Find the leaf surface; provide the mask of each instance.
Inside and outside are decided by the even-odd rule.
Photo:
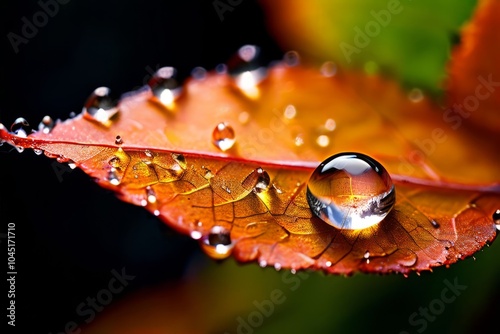
[[[357,271],[379,273],[420,271],[455,262],[476,252],[496,237],[500,201],[498,141],[491,140],[491,130],[465,125],[457,127],[444,116],[445,109],[425,96],[402,90],[397,83],[379,77],[338,70],[334,77],[307,65],[294,66],[278,63],[268,68],[266,78],[254,87],[250,98],[229,74],[211,72],[201,79],[190,79],[182,86],[183,92],[173,104],[165,106],[146,88],[120,98],[118,112],[107,122],[98,122],[82,114],[56,125],[50,132],[38,131],[23,137],[9,132],[4,126],[0,126],[0,138],[15,146],[43,150],[47,156],[75,164],[104,187],[115,191],[122,200],[144,207],[172,227],[199,240],[203,249],[214,258],[223,258],[233,254],[240,262],[257,261],[262,265],[295,270],[309,268],[336,274],[351,274]],[[389,171],[396,186],[396,205],[380,225],[360,230],[339,230],[327,224],[313,214],[306,198],[307,181],[317,165],[331,155],[347,151],[361,152],[376,159]],[[225,152],[213,144],[213,132],[221,121],[229,124],[235,131],[235,145]],[[214,225],[229,231],[231,243],[223,252],[207,245],[206,241]],[[262,172],[269,176],[262,186]],[[451,94],[459,90],[452,87]]]

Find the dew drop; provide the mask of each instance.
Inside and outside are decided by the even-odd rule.
[[[250,118],[250,114],[248,112],[244,111],[238,115],[238,121],[242,124],[247,124]]]
[[[85,118],[87,119],[96,121],[106,126],[109,126],[111,118],[118,112],[117,103],[111,96],[111,92],[109,88],[105,87],[97,87],[87,100],[82,110]]]
[[[25,138],[31,131],[29,127],[29,123],[24,118],[20,117],[18,117],[12,124],[10,128],[10,132],[14,133],[16,136],[23,137]]]
[[[335,130],[336,126],[336,121],[330,118],[326,120],[324,126],[326,130],[331,132]]]
[[[330,61],[326,61],[328,62],[323,63],[320,69],[320,72],[323,76],[328,77],[333,77],[337,72],[337,65],[334,63]]]
[[[76,163],[74,161],[70,160],[68,162],[68,167],[71,169],[75,169],[76,167]]]
[[[284,64],[290,67],[296,66],[299,65],[300,61],[300,56],[298,52],[296,51],[287,51],[283,57]]]
[[[389,174],[381,164],[366,155],[359,153],[345,152],[330,157],[320,164],[312,174],[309,180],[307,188],[307,199],[313,213],[328,224],[340,229],[363,229],[379,223],[391,210],[395,202],[395,189]]]
[[[43,152],[43,150],[39,149],[33,149],[34,153],[37,155],[41,155]]]
[[[431,225],[435,228],[439,228],[440,226],[438,222],[433,219],[431,220],[430,221]]]
[[[172,169],[179,171],[184,170],[187,168],[187,163],[184,155],[180,153],[172,153],[171,155],[174,160],[177,164],[178,165],[174,165]]]
[[[113,156],[108,162],[108,163],[111,167],[118,168],[120,167],[121,163],[121,161],[119,157],[115,156]]]
[[[321,135],[317,137],[316,141],[317,145],[323,148],[328,147],[330,143],[330,140],[328,136],[324,135]]]
[[[116,174],[116,170],[115,168],[111,168],[108,172],[107,179],[112,185],[119,185],[120,182]]]
[[[15,146],[16,150],[20,153],[24,152],[24,148],[20,146]]]
[[[408,97],[412,103],[416,103],[420,102],[423,100],[424,96],[422,90],[421,90],[417,88],[414,88],[409,92]]]
[[[115,138],[115,144],[117,145],[121,145],[123,144],[123,140],[121,136],[119,135],[118,134]]]
[[[496,225],[496,228],[499,232],[500,230],[500,209],[498,209],[493,213],[492,217]]]
[[[259,57],[260,49],[254,45],[244,45],[238,50],[237,54],[230,59],[227,66],[228,72],[235,80],[236,84],[245,95],[251,98],[257,98],[260,93],[257,85],[263,80],[266,75],[266,68],[261,66]]]
[[[274,266],[274,267],[276,271],[280,271],[282,267],[283,266],[279,263],[275,263]]]
[[[299,147],[303,145],[304,144],[304,140],[303,136],[299,134],[300,135],[298,135],[294,138],[294,142],[295,146]]]
[[[195,67],[191,72],[192,77],[197,80],[202,80],[206,78],[207,72],[205,68],[201,67]]]
[[[38,130],[45,134],[47,134],[51,132],[54,126],[54,122],[50,116],[46,115],[47,116],[44,116],[42,120],[39,124],[38,126]]]
[[[158,69],[151,79],[148,81],[148,85],[150,88],[154,97],[162,104],[168,107],[173,107],[175,100],[180,96],[182,89],[175,77],[176,77],[176,69],[172,67],[163,67]]]
[[[268,173],[260,167],[258,167],[249,174],[242,183],[243,187],[249,190],[252,189],[255,193],[260,193],[268,189],[270,184],[270,177]]]
[[[139,154],[141,161],[148,165],[149,165],[153,162],[154,158],[154,157],[153,153],[149,150],[145,150]]]
[[[226,151],[230,149],[234,145],[235,141],[235,133],[233,128],[227,123],[221,121],[215,128],[212,134],[212,141],[214,145],[222,151]]]
[[[208,255],[215,259],[225,259],[231,254],[234,244],[231,239],[229,230],[221,226],[213,226],[210,230],[208,234],[200,239],[202,248]]]
[[[147,201],[151,204],[152,204],[156,203],[157,199],[156,194],[153,189],[149,186],[147,186],[146,189]]]
[[[287,119],[291,120],[291,119],[295,118],[295,117],[297,113],[295,106],[291,105],[288,105],[285,109],[284,113],[284,117]]]

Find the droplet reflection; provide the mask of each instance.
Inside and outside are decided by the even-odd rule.
[[[319,165],[310,177],[307,188],[307,199],[313,213],[328,224],[340,229],[363,229],[377,224],[385,218],[395,204],[395,189],[389,174],[382,165],[370,157],[360,153],[345,152],[335,155],[327,159]]]

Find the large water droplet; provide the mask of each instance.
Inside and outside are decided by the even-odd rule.
[[[151,79],[148,81],[148,85],[151,89],[153,96],[162,104],[170,108],[174,106],[175,100],[180,96],[182,89],[176,78],[176,69],[172,67],[163,67],[158,69]]]
[[[46,115],[46,117],[45,115],[40,123],[39,122],[38,128],[42,133],[47,134],[51,132],[54,126],[54,122],[52,118],[50,116]]]
[[[24,118],[20,117],[18,117],[13,123],[10,128],[10,131],[16,135],[16,136],[23,137],[27,137],[27,135],[32,131],[29,127],[29,123]]]
[[[220,122],[215,128],[212,134],[212,140],[213,144],[221,150],[226,151],[230,149],[234,145],[235,141],[235,133],[233,128],[229,124],[225,122]]]
[[[118,112],[117,104],[116,100],[111,97],[111,92],[109,88],[105,87],[100,87],[94,90],[94,91],[87,100],[82,110],[85,118],[87,119],[96,121],[106,126],[109,126],[111,118]]]
[[[234,77],[237,85],[245,95],[251,98],[257,98],[259,95],[259,90],[257,86],[264,78],[266,75],[266,68],[261,66],[259,57],[260,49],[254,45],[244,45],[238,50],[237,54],[230,59],[227,66],[229,74]]]
[[[230,255],[233,248],[234,248],[234,244],[231,239],[230,235],[230,231],[225,228],[221,226],[213,226],[208,235],[204,236],[201,240],[202,249],[211,257],[217,259],[222,259],[226,258]]]
[[[370,157],[360,153],[345,152],[335,155],[327,159],[318,166],[309,179],[307,190],[307,199],[313,213],[328,224],[340,229],[363,229],[379,223],[391,210],[395,202],[395,189],[389,174],[382,165]]]

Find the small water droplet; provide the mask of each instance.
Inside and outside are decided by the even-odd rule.
[[[266,75],[266,68],[261,66],[259,57],[260,49],[254,45],[244,45],[238,50],[237,54],[230,59],[227,66],[228,72],[235,80],[237,85],[244,94],[251,98],[257,98],[259,95],[259,90],[257,86],[264,78]]]
[[[155,216],[159,216],[160,215],[160,211],[157,209],[156,210],[155,209],[153,213]]]
[[[424,96],[422,90],[417,88],[414,88],[409,92],[408,97],[411,102],[416,103],[420,102],[423,100]]]
[[[75,169],[77,167],[75,162],[71,160],[69,160],[68,163],[68,167],[71,169]]]
[[[142,162],[149,165],[153,162],[154,158],[154,157],[153,153],[149,150],[146,150],[142,152],[141,151],[139,155]]]
[[[140,204],[142,204],[140,205],[144,207],[147,206],[148,202],[146,199],[142,199]]]
[[[366,259],[366,263],[369,264],[370,262],[370,252],[368,251],[366,251],[363,257]]]
[[[108,162],[108,163],[111,167],[118,168],[121,166],[121,161],[119,157],[115,156],[113,156]]]
[[[198,240],[202,237],[202,233],[200,231],[194,230],[190,233],[191,238],[195,239],[193,240]]]
[[[267,261],[265,260],[260,260],[259,262],[259,266],[263,268],[267,266]]]
[[[123,144],[123,140],[121,136],[119,135],[118,134],[115,138],[115,144],[117,145],[121,145]]]
[[[431,225],[435,228],[439,228],[440,226],[438,222],[433,219],[429,221],[431,222]]]
[[[330,61],[326,61],[328,62],[323,63],[320,69],[321,74],[326,77],[333,77],[337,72],[337,65],[334,63]]]
[[[112,185],[119,185],[120,182],[116,174],[116,170],[115,168],[111,168],[108,172],[107,179]]]
[[[212,134],[212,140],[213,144],[221,150],[226,151],[230,149],[234,145],[235,141],[235,133],[233,128],[227,123],[221,121],[215,128]]]
[[[24,152],[24,148],[20,146],[15,146],[16,150],[20,153]]]
[[[205,68],[201,67],[195,67],[191,72],[192,77],[196,80],[202,80],[206,78],[207,72]]]
[[[146,189],[147,201],[151,204],[152,204],[156,203],[157,199],[156,194],[153,189],[149,186],[147,186]]]
[[[177,164],[178,165],[173,166],[173,168],[171,169],[178,170],[185,170],[187,167],[187,163],[184,155],[180,153],[172,153],[171,155]]]
[[[37,155],[41,155],[43,152],[43,150],[39,149],[33,149],[34,153]]]
[[[244,111],[240,113],[238,117],[238,121],[242,124],[247,124],[250,118],[250,114],[247,112]]]
[[[148,85],[151,89],[153,96],[162,104],[168,107],[173,107],[175,101],[181,94],[182,88],[176,79],[176,69],[172,67],[163,67],[158,69],[151,79],[148,81]]]
[[[289,105],[285,108],[284,113],[284,117],[289,120],[294,118],[295,117],[297,113],[296,109],[294,105]]]
[[[283,266],[279,263],[275,263],[274,266],[274,267],[276,271],[280,271],[282,267]]]
[[[284,64],[290,67],[296,66],[299,65],[300,61],[300,56],[298,52],[293,50],[285,53],[283,57]]]
[[[202,166],[202,168],[204,171],[204,178],[208,180],[214,177],[214,175],[211,171],[211,170],[204,166]]]
[[[328,136],[324,135],[321,135],[317,137],[316,141],[317,145],[323,148],[329,146],[330,142],[330,140]]]
[[[47,134],[51,132],[54,126],[54,122],[50,116],[46,115],[46,117],[45,115],[40,123],[39,122],[38,128],[42,133]]]
[[[10,128],[10,132],[14,133],[17,136],[26,138],[25,137],[32,131],[29,127],[29,123],[24,118],[20,117],[18,117],[12,124]]]
[[[273,183],[272,185],[276,192],[276,193],[281,194],[284,192],[282,190],[277,184]]]
[[[324,126],[326,130],[331,132],[335,130],[336,126],[336,121],[330,118],[328,119],[327,119],[324,125]]]
[[[300,134],[298,135],[294,138],[294,142],[295,146],[299,147],[303,145],[304,143],[304,139],[302,135]]]
[[[326,267],[331,267],[332,266],[332,262],[330,261],[326,261],[325,264]]]
[[[496,228],[499,232],[500,230],[500,209],[498,209],[493,213],[492,217],[496,225]]]
[[[112,98],[110,89],[106,87],[97,87],[87,100],[82,110],[85,118],[87,119],[96,121],[106,126],[110,125],[111,118],[116,115],[118,111],[117,104],[116,100]]]
[[[313,213],[328,224],[340,229],[363,229],[379,223],[391,210],[395,202],[395,189],[389,174],[381,164],[366,155],[359,153],[346,152],[332,156],[320,164],[312,174],[309,180],[307,188],[307,199]]]
[[[225,228],[221,226],[216,225],[211,228],[208,234],[200,239],[202,248],[208,255],[215,259],[225,259],[231,254],[234,244],[231,239],[230,235],[230,231]]]
[[[260,167],[258,167],[249,174],[242,183],[243,187],[249,190],[252,189],[255,193],[260,193],[268,189],[270,184],[270,177],[268,173]]]

